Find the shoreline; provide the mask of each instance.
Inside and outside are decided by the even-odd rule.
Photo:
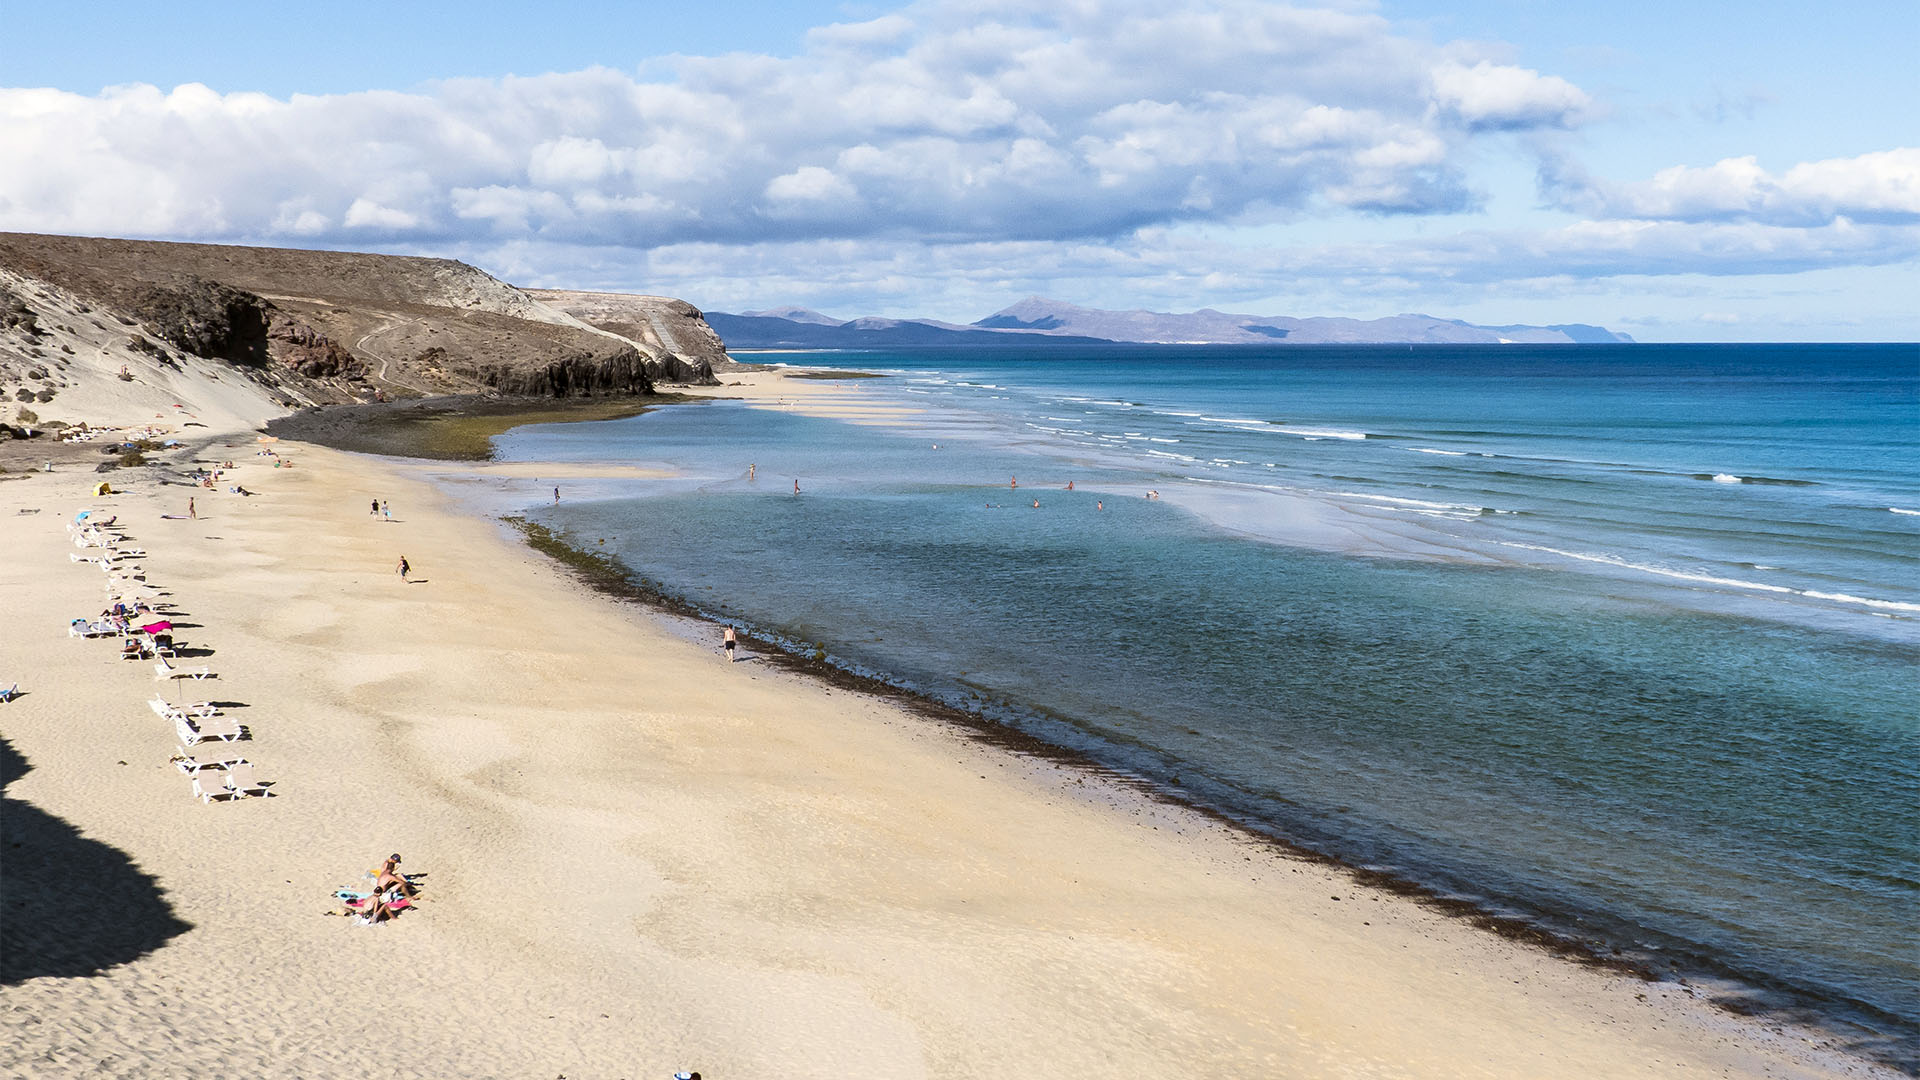
[[[1357,885],[1405,898],[1480,931],[1539,950],[1551,957],[1624,975],[1655,985],[1676,985],[1731,1017],[1760,1017],[1863,1043],[1889,1039],[1887,1027],[1895,1044],[1910,1038],[1908,1023],[1859,1003],[1836,999],[1764,975],[1738,970],[1709,953],[1693,952],[1661,971],[1654,966],[1656,946],[1625,952],[1620,941],[1581,935],[1564,927],[1587,917],[1582,912],[1557,912],[1471,888],[1456,893],[1421,879],[1417,869],[1382,869],[1340,854],[1338,839],[1316,843],[1286,835],[1283,827],[1211,802],[1198,795],[915,688],[883,671],[866,672],[837,663],[809,643],[787,643],[742,627],[741,640],[784,669],[834,687],[890,701],[987,746],[1075,770],[1219,824],[1290,857],[1334,867]],[[563,567],[579,581],[604,595],[679,619],[697,621],[717,633],[728,620],[671,591],[616,558],[573,546],[562,536],[515,513],[489,515],[517,532],[521,541]],[[746,381],[678,396],[673,403],[712,398],[739,398],[752,407],[833,417],[845,414],[829,387],[811,385],[841,378],[837,369],[787,369],[751,373]],[[605,475],[612,466],[589,463],[517,462],[515,468],[555,475],[570,467],[585,475]],[[1903,1050],[1886,1060],[1903,1068],[1912,1062]],[[806,400],[810,394],[822,396],[827,403]],[[555,422],[538,416],[530,424]]]
[[[783,669],[830,686],[894,702],[924,719],[950,727],[983,746],[1067,768],[1216,823],[1291,858],[1335,868],[1356,885],[1406,899],[1483,932],[1535,949],[1557,960],[1613,972],[1653,985],[1678,986],[1728,1016],[1760,1018],[1805,1028],[1825,1036],[1845,1038],[1866,1030],[1874,1039],[1885,1035],[1833,1011],[1872,1012],[1862,1003],[1837,1000],[1794,985],[1729,967],[1708,954],[1692,954],[1665,973],[1654,970],[1644,949],[1631,956],[1617,944],[1597,937],[1580,937],[1547,924],[1581,920],[1581,913],[1538,911],[1503,915],[1493,900],[1445,893],[1412,871],[1380,869],[1284,834],[1279,827],[1209,802],[1186,791],[915,688],[884,672],[868,673],[837,663],[822,652],[770,637],[736,622],[739,641]],[[730,620],[668,590],[617,558],[576,546],[545,526],[510,513],[499,517],[529,547],[553,560],[586,586],[610,598],[707,628],[714,639]],[[1908,1026],[1897,1017],[1877,1016],[1880,1022],[1902,1031]],[[1908,1059],[1901,1055],[1887,1062],[1902,1067]]]
[[[733,665],[644,612],[606,599],[400,463],[281,443],[290,471],[242,457],[238,477],[256,496],[202,493],[199,522],[162,521],[188,493],[156,483],[168,470],[123,471],[130,493],[89,500],[90,474],[67,470],[0,486],[0,537],[14,554],[0,576],[27,629],[9,653],[26,691],[0,714],[28,771],[7,786],[10,833],[30,806],[86,842],[126,853],[184,930],[95,972],[0,985],[0,1008],[21,1022],[0,1066],[46,1076],[175,1074],[215,1056],[269,1051],[277,1069],[314,1076],[464,1074],[634,1076],[688,1067],[726,1076],[1225,1075],[1491,1074],[1883,1075],[1858,1057],[1707,1008],[1678,988],[1549,958],[1261,843],[1123,783],[1098,783],[1048,760],[1003,752],[887,701],[764,664]],[[203,807],[164,760],[168,738],[138,704],[154,683],[89,644],[58,636],[59,620],[98,598],[98,570],[69,564],[61,520],[90,503],[119,514],[221,677],[208,696],[235,700],[255,739],[238,744],[274,785],[272,798]],[[389,927],[360,929],[318,916],[326,889],[396,848],[429,876],[429,902]],[[89,938],[101,918],[79,893],[62,911],[9,912],[10,947]],[[39,864],[14,851],[7,898]],[[414,556],[418,583],[394,580],[394,549]],[[368,491],[394,502],[394,522],[367,515]],[[382,1008],[364,1008],[374,972]]]

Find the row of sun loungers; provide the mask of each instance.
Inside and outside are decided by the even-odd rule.
[[[141,635],[145,626],[152,626],[155,682],[200,682],[214,677],[208,666],[175,666],[169,637],[157,623],[163,621],[153,607],[152,590],[143,571],[124,564],[124,557],[145,555],[139,548],[119,548],[126,536],[83,520],[95,511],[86,511],[69,524],[76,547],[101,550],[95,555],[69,554],[72,562],[94,565],[106,573],[106,591],[134,613],[130,618],[74,619],[69,626],[69,636],[91,638]],[[192,793],[204,803],[269,794],[266,786],[256,778],[251,761],[237,756],[197,760],[183,749],[210,743],[231,743],[250,736],[249,730],[208,701],[173,704],[158,694],[147,703],[156,715],[172,725],[180,747],[173,761],[191,780]],[[148,655],[145,645],[136,654]]]

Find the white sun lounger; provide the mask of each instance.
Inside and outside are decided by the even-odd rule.
[[[217,798],[226,798],[232,794],[225,784],[225,772],[217,769],[194,773],[191,780],[193,794],[201,799],[202,803],[208,803]]]
[[[186,703],[176,706],[157,696],[147,702],[156,714],[166,719],[173,719],[177,717],[190,717],[200,719],[220,715],[220,711],[209,702]]]
[[[171,761],[183,774],[192,775],[203,770],[223,770],[231,768],[234,764],[247,761],[242,757],[232,757],[207,760],[199,760],[187,754],[184,748],[177,748],[175,757]]]
[[[250,792],[256,792],[263,796],[267,793],[265,786],[258,781],[254,775],[252,763],[242,760],[229,766],[226,772],[226,783],[235,798],[247,797]]]
[[[231,741],[237,740],[242,734],[241,727],[229,718],[215,717],[198,720],[182,715],[173,719],[178,737],[183,744],[189,746],[212,740]]]
[[[170,679],[190,679],[198,681],[211,677],[210,668],[205,664],[196,669],[172,667],[164,658],[154,664],[155,681]]]

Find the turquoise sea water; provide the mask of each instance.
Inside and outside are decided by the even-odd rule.
[[[578,483],[538,516],[711,611],[977,708],[1309,845],[1619,948],[1664,971],[1722,978],[1866,1028],[1881,1053],[1912,1062],[1920,1014],[1920,349],[1910,346],[1111,348],[798,355],[784,360],[888,372],[889,378],[834,384],[856,404],[917,409],[877,424],[712,403],[663,409],[629,421],[520,428],[497,441],[503,458],[666,462],[680,472],[672,481]]]

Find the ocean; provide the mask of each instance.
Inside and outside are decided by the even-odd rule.
[[[673,479],[570,481],[565,501],[528,512],[580,546],[615,554],[656,587],[765,635],[977,711],[1300,844],[1588,942],[1728,999],[1806,1011],[1897,1060],[1920,1063],[1920,349],[1916,346],[977,347],[767,357],[884,375],[833,383],[828,413],[720,401],[663,408],[630,420],[518,428],[495,441],[502,459],[666,463]]]

